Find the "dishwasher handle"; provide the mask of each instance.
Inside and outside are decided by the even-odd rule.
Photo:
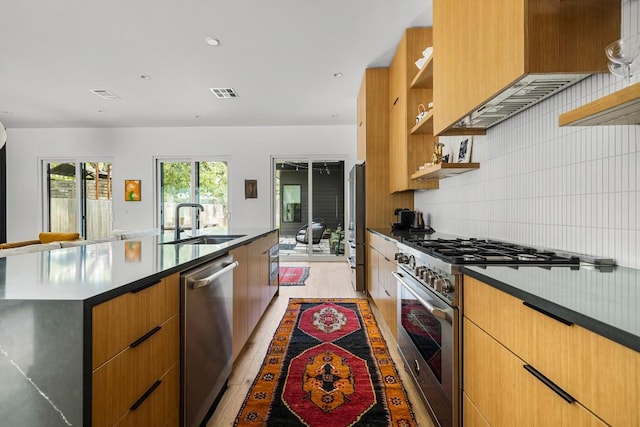
[[[219,270],[207,277],[201,279],[189,281],[188,285],[193,289],[201,288],[209,285],[215,280],[219,277],[234,269],[239,265],[238,261],[234,261],[223,268]]]

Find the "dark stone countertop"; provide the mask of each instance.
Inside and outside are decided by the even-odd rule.
[[[501,290],[515,297],[533,304],[561,318],[585,328],[634,350],[640,353],[640,270],[614,266],[610,271],[583,264],[578,270],[563,266],[548,268],[526,266],[517,268],[502,266],[461,266],[461,272]],[[401,242],[403,237],[416,235],[384,229],[371,228],[369,230],[383,237]],[[425,235],[424,239],[451,238],[458,237],[435,233],[430,235]]]
[[[87,300],[91,303],[110,297],[122,287],[147,280],[153,280],[185,269],[228,252],[233,247],[247,243],[262,235],[269,233],[273,229],[233,229],[224,234],[245,236],[229,242],[220,244],[187,244],[175,245],[162,243],[174,240],[173,235],[146,236],[125,240],[91,244],[83,246],[56,249],[49,251],[11,256],[0,259],[0,301],[7,300]]]

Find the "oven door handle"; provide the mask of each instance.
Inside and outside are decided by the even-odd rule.
[[[413,289],[404,282],[401,275],[396,272],[392,272],[392,274],[401,284],[404,288],[408,291],[435,317],[447,320],[447,312],[441,309],[437,308],[433,306],[416,293]]]

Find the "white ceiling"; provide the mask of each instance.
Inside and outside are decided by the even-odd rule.
[[[15,0],[3,2],[0,30],[0,119],[7,128],[74,127],[237,126],[266,125],[355,125],[356,97],[365,68],[388,65],[405,28],[432,25],[431,0],[217,0]],[[235,88],[239,99],[218,99],[210,92],[211,87]],[[92,93],[92,89],[105,89],[117,95],[118,99],[105,100]],[[213,48],[204,42],[208,36],[220,39],[221,45]],[[337,72],[344,73],[340,79],[332,76]]]

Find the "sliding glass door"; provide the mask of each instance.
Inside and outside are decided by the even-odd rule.
[[[344,257],[344,201],[345,187],[344,160],[290,159],[274,159],[273,173],[275,194],[274,207],[274,222],[280,231],[280,255],[282,259],[295,260],[326,260],[335,261],[337,257]]]
[[[77,232],[86,239],[94,239],[107,237],[112,234],[113,215],[112,210],[112,162],[58,161],[43,161],[43,165],[45,180],[45,204],[46,208],[45,229],[54,232]]]
[[[159,159],[157,163],[157,168],[159,187],[159,222],[162,232],[169,231],[175,231],[177,225],[185,235],[191,235],[195,229],[206,229],[215,231],[228,229],[228,166],[226,161],[187,159],[181,160],[169,159],[165,160]],[[176,206],[181,203],[198,203],[204,206],[204,211],[192,208],[181,209],[176,218]]]

